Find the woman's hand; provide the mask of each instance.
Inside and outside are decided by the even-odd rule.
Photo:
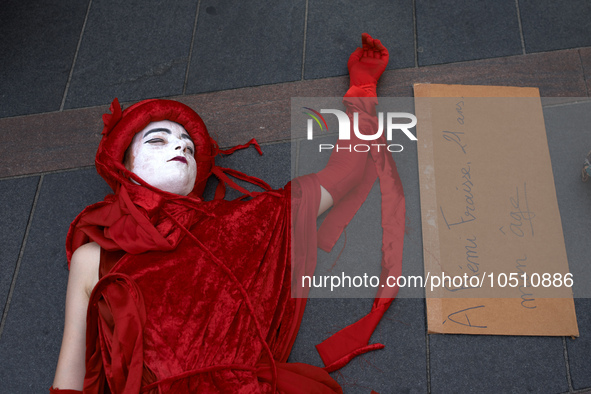
[[[389,54],[387,50],[378,39],[373,39],[368,33],[362,33],[362,48],[357,48],[351,55],[347,64],[350,76],[350,86],[376,85],[380,77],[385,70],[389,59]]]

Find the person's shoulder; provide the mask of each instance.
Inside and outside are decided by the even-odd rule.
[[[75,250],[72,256],[72,262],[77,261],[84,260],[90,258],[96,258],[100,260],[100,246],[95,242],[91,242],[84,244]]]
[[[73,253],[70,264],[70,275],[75,275],[80,280],[84,282],[84,286],[89,294],[98,280],[98,274],[100,262],[100,246],[95,242],[90,242],[81,246]]]

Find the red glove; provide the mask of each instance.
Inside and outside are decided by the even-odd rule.
[[[377,120],[375,116],[376,94],[376,88],[378,80],[384,71],[388,62],[389,56],[388,51],[379,40],[372,38],[368,33],[362,33],[362,48],[357,48],[351,55],[347,64],[350,74],[350,89],[345,95],[344,103],[347,107],[347,111],[353,124],[352,112],[359,112],[359,129],[366,134],[370,134],[377,130]],[[332,198],[335,206],[346,195],[352,190],[358,187],[363,180],[368,155],[364,152],[354,152],[350,150],[335,150],[332,153],[327,166],[317,174],[321,185],[328,191]],[[358,139],[351,131],[351,141],[343,141],[343,145],[365,143]]]
[[[380,77],[385,70],[389,59],[389,53],[379,39],[373,39],[368,33],[362,33],[362,48],[358,48],[351,54],[347,65],[350,76],[350,86],[358,86],[371,85],[376,86]]]

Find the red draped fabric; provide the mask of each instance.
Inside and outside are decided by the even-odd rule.
[[[281,392],[340,392],[340,387],[323,369],[309,365],[285,363],[302,317],[296,306],[302,301],[291,298],[290,188],[273,193],[266,193],[248,201],[222,201],[202,202],[202,208],[188,234],[178,244],[174,252],[156,251],[134,254],[128,253],[99,281],[91,297],[87,325],[87,370],[84,393],[104,393],[107,385],[112,392],[242,392],[246,393],[273,392],[273,384]],[[298,210],[301,204],[299,200],[294,202]]]
[[[236,171],[216,167],[212,160],[218,152],[230,153],[236,149],[220,151],[196,113],[182,104],[166,100],[149,100],[137,104],[122,112],[115,101],[111,107],[112,115],[105,117],[105,127],[96,160],[97,169],[115,191],[104,200],[86,208],[72,223],[67,239],[67,254],[70,259],[74,250],[86,242],[95,241],[101,246],[101,277],[91,294],[87,316],[85,393],[192,392],[341,392],[339,385],[322,369],[311,365],[286,363],[300,324],[304,303],[291,297],[291,207],[305,206],[304,212],[315,212],[308,222],[315,222],[319,199],[318,184],[307,199],[291,199],[290,186],[273,192],[266,183]],[[178,196],[151,187],[120,164],[133,135],[151,122],[167,118],[180,123],[189,133],[197,148],[198,176],[193,193],[188,196]],[[212,173],[224,184],[240,189],[227,175],[252,182],[268,191],[248,194],[251,200],[226,201],[218,199],[206,202],[199,198],[204,180]],[[245,148],[252,144],[260,151],[255,140],[236,148]],[[223,197],[225,187],[218,187],[216,197]],[[296,181],[294,188],[301,189]]]
[[[98,242],[105,251],[114,251],[122,259],[101,264],[110,264],[91,295],[87,320],[87,370],[84,393],[188,392],[274,392],[341,392],[340,387],[327,373],[343,366],[357,355],[383,347],[379,344],[369,344],[371,335],[395,295],[396,289],[378,295],[369,314],[316,346],[326,367],[287,363],[305,308],[306,298],[291,298],[293,261],[294,277],[313,274],[316,263],[316,246],[331,249],[343,229],[361,205],[378,176],[382,193],[383,276],[400,274],[404,228],[404,196],[392,155],[372,153],[362,182],[332,209],[317,235],[316,218],[320,196],[320,185],[315,174],[296,179],[283,190],[262,193],[247,201],[204,201],[160,193],[130,182],[118,186],[116,193],[84,210],[73,223],[68,238],[70,252],[89,239]],[[363,110],[362,103],[350,98],[349,108]]]
[[[316,346],[328,372],[340,369],[353,358],[369,351],[384,348],[382,344],[368,344],[372,334],[398,292],[398,287],[389,287],[386,282],[388,276],[400,276],[402,269],[402,256],[405,227],[405,200],[401,181],[392,155],[383,148],[379,150],[372,147],[360,182],[351,190],[331,209],[317,233],[317,246],[326,251],[331,250],[346,227],[366,199],[377,178],[380,182],[381,200],[382,252],[380,286],[372,307],[366,316],[339,331]],[[359,113],[359,129],[368,134],[374,134],[378,127],[375,112],[377,101],[375,97],[375,85],[352,86],[345,96],[344,101],[353,126],[353,113]],[[307,244],[306,261],[294,260],[295,274],[299,278],[304,270],[306,275],[313,275],[316,261],[315,228],[299,229],[294,227],[299,237],[305,237]],[[374,144],[387,144],[386,138],[382,135]],[[308,289],[296,289],[303,297]],[[319,185],[309,184],[310,189],[319,188]],[[306,230],[310,235],[302,234]]]
[[[365,165],[362,181],[333,207],[317,233],[316,220],[320,199],[320,182],[315,174],[298,178],[280,190],[271,190],[266,183],[233,170],[216,167],[213,159],[220,151],[197,114],[182,104],[167,100],[147,100],[122,111],[116,100],[111,107],[112,114],[105,116],[105,127],[96,160],[97,170],[115,191],[104,200],[86,208],[72,223],[67,239],[68,260],[79,246],[94,240],[101,246],[101,277],[90,298],[87,317],[87,343],[84,393],[185,393],[208,392],[259,393],[341,393],[341,388],[328,374],[344,365],[357,355],[384,347],[380,344],[369,344],[371,335],[396,294],[397,288],[381,287],[369,313],[316,346],[326,368],[300,363],[286,363],[305,310],[307,289],[294,289],[303,298],[291,298],[292,287],[298,285],[296,278],[315,273],[317,246],[329,251],[366,198],[375,180],[379,178],[382,197],[382,279],[401,273],[405,215],[403,190],[393,157],[385,151],[372,150]],[[188,196],[177,196],[151,187],[123,166],[123,157],[133,135],[151,122],[165,119],[177,122],[186,129],[197,148],[198,175],[193,192]],[[352,87],[344,99],[350,115],[359,111],[363,128],[375,130],[375,83],[370,86]],[[202,201],[200,196],[206,180],[213,173],[221,182],[214,201]],[[248,193],[230,179],[228,175],[255,183],[265,189],[263,193]],[[239,189],[251,198],[231,201],[222,200],[226,185]],[[253,145],[260,150],[254,140],[238,149]]]

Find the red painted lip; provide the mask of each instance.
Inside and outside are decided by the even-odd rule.
[[[178,161],[183,163],[186,164],[188,163],[185,157],[181,156],[176,156],[178,157],[175,157],[169,160],[170,161]]]

